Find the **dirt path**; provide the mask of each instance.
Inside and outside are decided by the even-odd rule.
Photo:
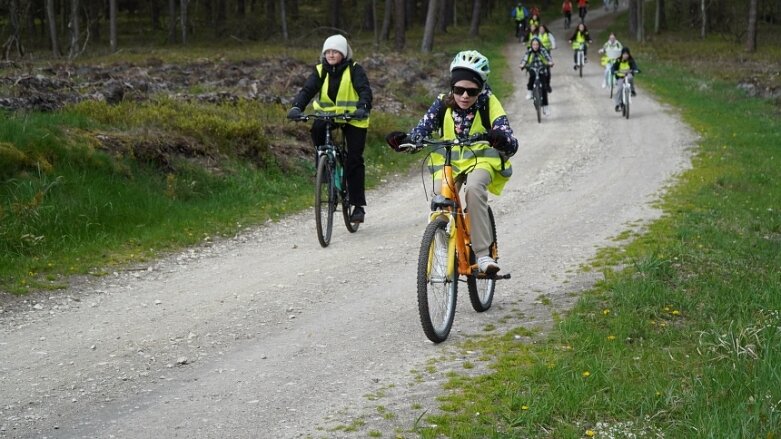
[[[117,274],[41,300],[7,307],[0,315],[0,437],[209,437],[270,438],[366,436],[369,431],[413,437],[409,431],[420,414],[437,410],[435,398],[448,370],[475,374],[486,367],[476,353],[459,350],[457,342],[485,333],[486,324],[497,325],[497,332],[518,325],[544,332],[549,326],[552,308],[567,308],[574,299],[570,293],[594,281],[576,271],[599,247],[613,244],[610,238],[660,214],[650,206],[674,175],[687,167],[694,136],[676,117],[645,93],[640,78],[631,120],[620,119],[600,84],[601,68],[593,61],[579,79],[570,68],[571,53],[559,23],[553,25],[559,40],[551,99],[553,114],[538,125],[522,88],[503,101],[522,146],[513,161],[514,175],[502,197],[492,200],[502,248],[502,266],[514,279],[499,285],[493,308],[480,316],[471,309],[463,288],[451,340],[437,347],[427,341],[419,326],[414,295],[414,269],[419,239],[425,224],[427,206],[419,176],[399,176],[369,195],[367,222],[354,236],[337,227],[331,248],[321,249],[317,243],[311,213],[306,212],[222,242],[202,246],[158,262],[141,271]],[[507,48],[514,65],[519,55],[515,46]],[[466,360],[478,365],[476,369],[462,369]],[[356,434],[334,428],[356,426]],[[537,299],[544,294],[553,306]],[[516,68],[517,81],[526,83]]]

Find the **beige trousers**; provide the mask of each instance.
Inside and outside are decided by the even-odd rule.
[[[477,169],[467,175],[464,200],[469,213],[471,239],[472,247],[476,257],[489,256],[490,245],[493,239],[488,212],[488,194],[487,187],[491,182],[491,176],[489,172],[482,169]],[[441,180],[435,181],[434,190],[435,195],[441,192]],[[466,174],[459,177],[456,183],[459,190],[463,184]]]

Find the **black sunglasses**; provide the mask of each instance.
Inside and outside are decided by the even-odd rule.
[[[452,86],[452,91],[454,95],[462,96],[465,91],[470,97],[474,97],[479,95],[482,90],[479,88],[468,88],[456,86]]]

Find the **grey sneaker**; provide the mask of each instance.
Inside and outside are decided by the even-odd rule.
[[[500,269],[499,265],[494,259],[489,256],[484,256],[479,258],[477,262],[479,270],[484,273],[491,275],[497,273]]]

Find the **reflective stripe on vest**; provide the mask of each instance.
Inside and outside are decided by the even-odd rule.
[[[352,83],[351,72],[350,65],[344,71],[340,82],[335,104],[328,95],[329,89],[329,73],[326,72],[318,98],[313,103],[313,108],[318,111],[340,114],[354,112],[357,108],[359,96]],[[369,118],[362,120],[351,120],[347,123],[354,126],[362,128],[368,128],[369,124]],[[319,75],[323,77],[323,64],[318,64],[316,68]]]
[[[509,161],[504,160],[500,153],[485,142],[479,142],[462,148],[456,148],[452,150],[451,162],[453,169],[453,175],[456,179],[465,171],[470,172],[474,169],[483,169],[491,173],[491,182],[488,186],[488,190],[495,195],[500,195],[503,188],[512,173],[512,168]],[[444,149],[432,151],[428,163],[430,172],[435,173],[435,178],[440,178],[439,174],[445,161]],[[448,140],[456,139],[455,125],[451,108],[448,108],[445,113],[443,124],[443,139]],[[492,122],[506,114],[499,100],[492,93],[488,100],[489,116]],[[482,122],[480,112],[476,111],[470,130],[470,135],[481,134],[487,132]]]

